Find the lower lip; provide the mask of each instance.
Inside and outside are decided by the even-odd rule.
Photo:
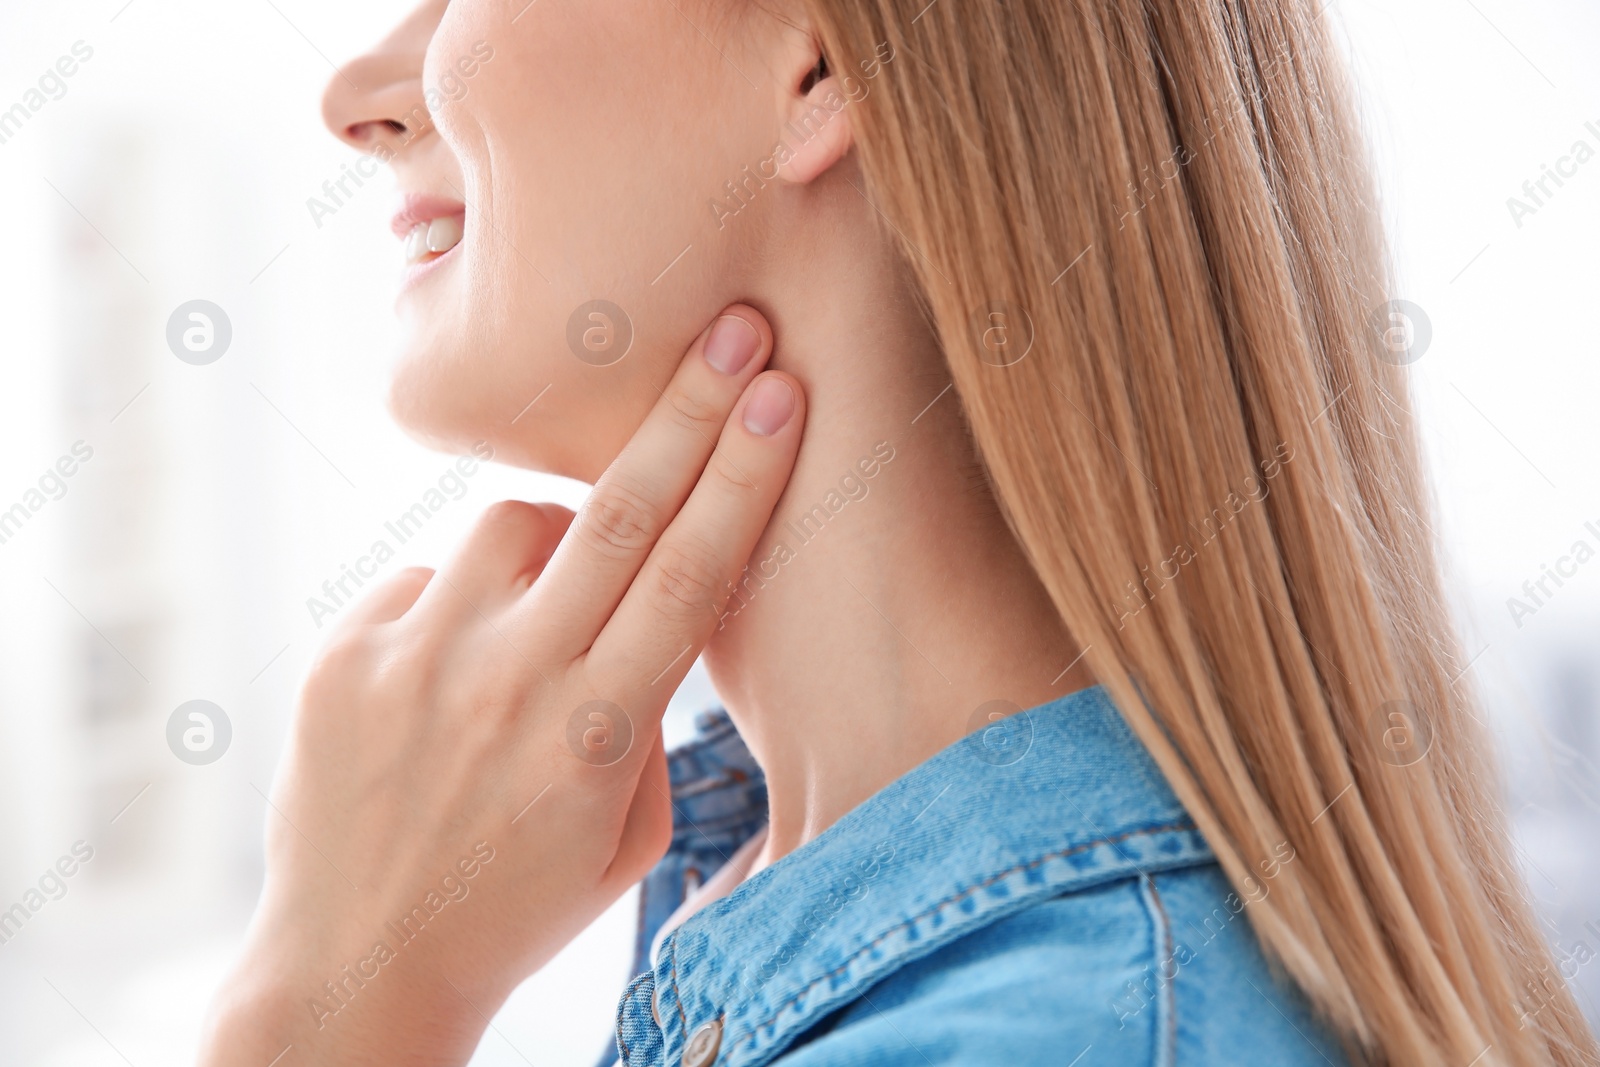
[[[402,296],[415,287],[420,285],[449,262],[453,261],[465,240],[465,236],[448,250],[429,259],[405,266],[402,272],[400,290]]]

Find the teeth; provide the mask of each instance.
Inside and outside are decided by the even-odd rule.
[[[441,254],[456,246],[463,236],[463,215],[436,218],[427,223],[419,223],[411,229],[404,239],[403,249],[405,262],[410,265],[420,262],[433,254]]]
[[[428,227],[426,242],[428,250],[435,253],[443,253],[456,245],[463,236],[463,217],[450,216],[433,219]]]
[[[427,224],[419,224],[410,231],[404,241],[404,258],[407,264],[418,263],[427,253],[426,240],[428,228]]]

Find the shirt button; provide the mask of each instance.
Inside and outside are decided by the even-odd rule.
[[[718,1018],[703,1025],[694,1032],[685,1047],[681,1062],[683,1067],[709,1067],[715,1060],[719,1051],[722,1028],[722,1020]]]
[[[652,1015],[656,1024],[659,1028],[663,1026],[659,1010],[659,997],[660,987],[658,986],[653,989],[651,997],[650,1004]]]

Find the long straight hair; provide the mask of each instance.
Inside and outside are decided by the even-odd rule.
[[[1315,0],[809,0],[824,52],[835,71],[894,57],[851,113],[867,194],[902,240],[998,501],[1079,648],[1212,844],[1263,944],[1364,1062],[1395,1064],[1596,1064],[1597,1046],[1554,965],[1513,862],[1491,761],[1442,590],[1403,367],[1372,323],[1392,294],[1373,187],[1342,66]]]

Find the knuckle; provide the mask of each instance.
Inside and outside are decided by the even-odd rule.
[[[480,516],[469,554],[494,565],[515,584],[526,587],[542,568],[561,533],[551,528],[549,517],[536,505],[516,500],[503,500],[490,505]]]
[[[358,630],[332,636],[318,652],[308,671],[303,690],[308,698],[324,698],[337,703],[358,687],[373,670],[376,658],[368,637]],[[313,699],[310,703],[321,704],[323,700]]]
[[[398,571],[393,580],[398,584],[413,584],[424,586],[431,580],[436,572],[434,568],[422,565],[409,565]]]
[[[542,503],[537,506],[543,514],[552,531],[558,535],[563,534],[569,527],[576,514],[570,509],[555,503]]]
[[[365,596],[365,603],[372,604],[382,597],[397,598],[410,608],[431,582],[436,572],[433,568],[419,565],[409,565],[375,585]]]
[[[479,520],[479,526],[486,529],[500,527],[508,527],[519,530],[527,528],[536,528],[542,525],[543,515],[535,505],[523,501],[507,499],[491,503],[482,513]]]
[[[663,548],[654,568],[655,587],[663,604],[676,613],[713,612],[722,588],[721,571],[714,554],[705,545],[677,544]]]
[[[640,495],[622,486],[613,483],[598,485],[583,506],[578,521],[580,531],[594,546],[611,553],[633,553],[653,543],[660,531],[660,523],[653,510]]]
[[[439,635],[428,628],[412,625],[389,636],[370,650],[357,684],[368,702],[388,716],[395,716],[399,710],[429,704],[450,675],[450,663]]]

